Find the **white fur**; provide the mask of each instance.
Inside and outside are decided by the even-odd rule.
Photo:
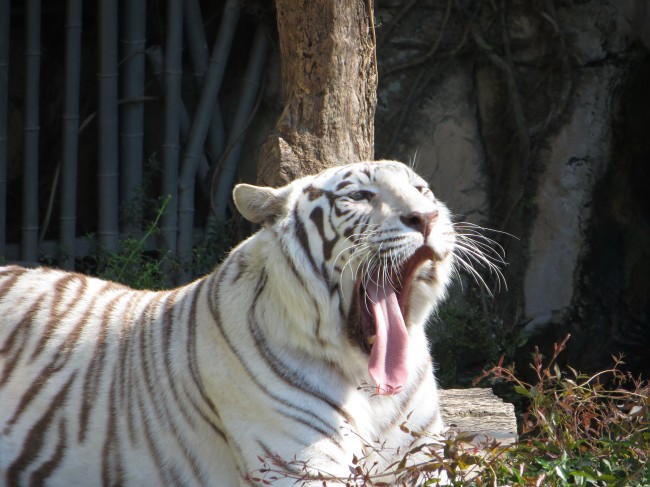
[[[424,328],[426,318],[445,293],[453,265],[454,238],[447,209],[421,188],[427,184],[400,162],[378,162],[334,168],[276,190],[241,185],[234,193],[244,216],[265,224],[259,232],[239,245],[215,272],[183,288],[165,292],[137,291],[95,279],[47,269],[0,268],[0,382],[0,448],[0,479],[26,484],[41,478],[49,485],[101,485],[102,479],[127,485],[256,485],[252,477],[264,477],[260,460],[271,453],[287,461],[306,462],[311,472],[348,478],[353,455],[380,471],[399,459],[419,441],[399,428],[409,414],[409,428],[424,427],[434,435],[442,430],[436,386]],[[346,320],[353,298],[354,281],[362,274],[366,252],[339,235],[347,220],[330,213],[330,199],[319,191],[336,193],[337,204],[367,218],[376,234],[366,239],[367,250],[379,248],[383,235],[403,235],[402,253],[409,253],[426,244],[436,251],[436,284],[420,281],[413,283],[409,329],[409,380],[404,391],[394,396],[373,395],[367,355],[348,337]],[[399,221],[401,215],[437,210],[440,215],[428,239]],[[316,207],[324,208],[324,237],[339,237],[328,260],[312,213]],[[346,200],[336,186],[350,170],[348,191],[371,191],[376,195],[369,201]],[[296,237],[296,207],[312,259]],[[280,475],[276,485],[295,485],[290,475]],[[313,262],[326,270],[326,278],[313,270]],[[63,279],[69,279],[65,292],[55,291]],[[381,456],[368,446],[384,446]]]

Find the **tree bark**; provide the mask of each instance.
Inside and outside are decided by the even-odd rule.
[[[257,182],[265,185],[278,186],[305,175],[315,173],[325,168],[357,161],[373,159],[374,153],[374,118],[376,102],[377,73],[372,0],[301,0],[276,0],[277,16],[282,67],[282,84],[284,100],[284,109],[272,133],[261,148]]]

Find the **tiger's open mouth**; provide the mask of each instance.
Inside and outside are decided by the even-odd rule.
[[[408,333],[407,326],[409,298],[416,271],[427,261],[436,259],[432,248],[422,246],[402,265],[388,269],[380,269],[366,279],[360,277],[355,286],[355,316],[358,329],[352,331],[358,341],[362,350],[369,354],[369,372],[379,394],[394,394],[400,392],[408,378],[407,356],[408,352]]]

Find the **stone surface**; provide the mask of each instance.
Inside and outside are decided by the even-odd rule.
[[[438,85],[438,94],[434,97],[426,97],[413,115],[414,119],[428,122],[414,124],[409,145],[416,154],[415,162],[416,168],[429,182],[437,198],[448,203],[458,220],[481,224],[486,222],[489,213],[488,194],[488,179],[485,167],[485,158],[476,117],[476,104],[472,74],[455,65],[450,68]]]
[[[529,261],[524,283],[525,304],[525,315],[529,322],[526,331],[530,333],[538,326],[561,318],[571,304],[580,262],[585,246],[585,233],[591,214],[591,200],[594,186],[604,173],[610,149],[611,131],[610,127],[612,86],[619,74],[615,68],[603,68],[584,74],[580,88],[575,93],[575,106],[570,118],[547,143],[547,149],[541,152],[542,159],[547,162],[541,176],[535,201],[537,216],[533,224],[529,247]]]
[[[646,0],[617,0],[616,6],[622,18],[629,23],[629,34],[632,39],[640,41],[645,47],[650,49],[650,3]]]
[[[517,424],[513,405],[505,402],[493,394],[490,388],[472,388],[470,389],[448,389],[440,391],[440,404],[444,422],[449,427],[456,428],[460,431],[477,435],[473,441],[482,441],[488,438],[494,439],[503,445],[512,444],[517,438]]]

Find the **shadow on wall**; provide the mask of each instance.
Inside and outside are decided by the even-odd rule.
[[[622,88],[614,133],[614,142],[609,169],[595,191],[591,231],[589,235],[590,248],[584,262],[582,275],[573,305],[576,334],[582,347],[576,355],[581,358],[584,366],[599,367],[610,364],[609,355],[620,352],[626,355],[625,361],[631,371],[643,374],[646,379],[650,377],[650,257],[650,198],[647,191],[650,186],[650,95],[647,88],[650,84],[650,55],[645,55],[630,72]]]

